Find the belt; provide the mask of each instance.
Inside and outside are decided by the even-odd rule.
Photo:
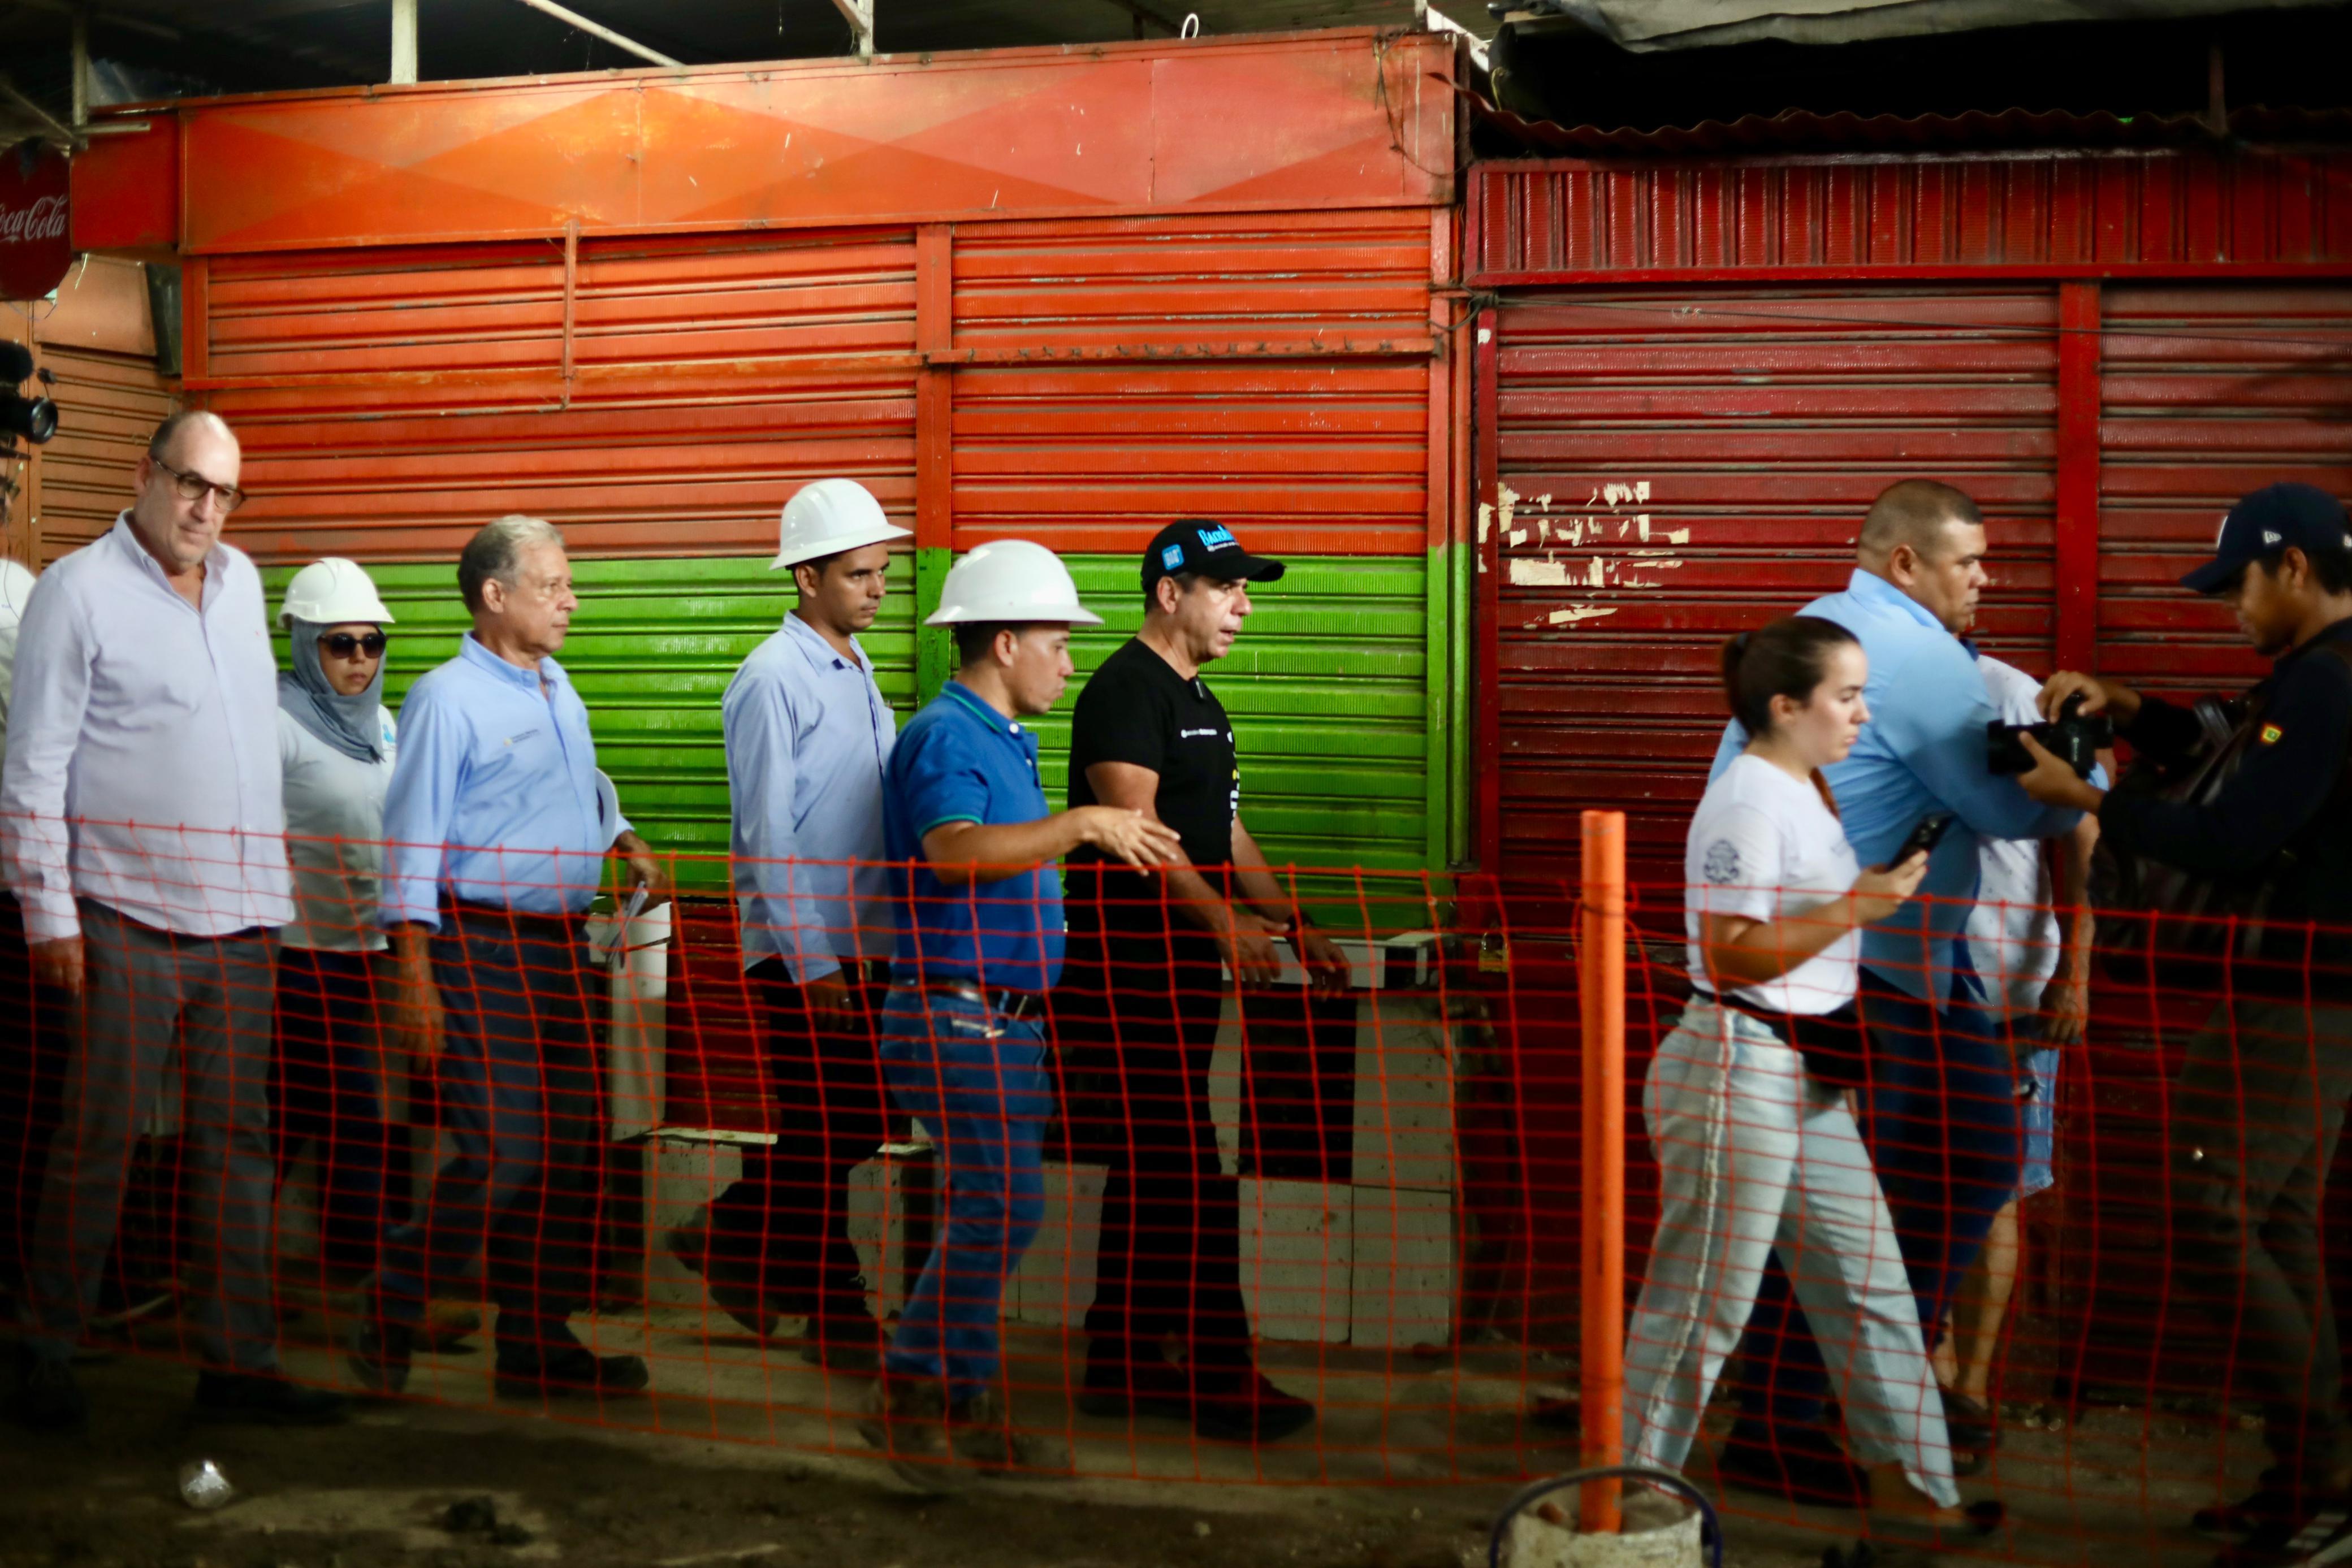
[[[1018,1020],[1042,1016],[1045,998],[1041,993],[1010,990],[986,991],[977,985],[968,981],[936,981],[925,983],[920,988],[926,992],[952,995],[985,1007],[999,1016]]]

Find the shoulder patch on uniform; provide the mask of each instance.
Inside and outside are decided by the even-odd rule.
[[[1739,877],[1741,871],[1741,857],[1737,845],[1727,840],[1718,840],[1708,848],[1703,859],[1702,873],[1710,883],[1723,885],[1733,883]]]
[[[2275,744],[2283,738],[2283,728],[2275,724],[2265,724],[2261,728],[2258,735],[2259,743],[2267,746]]]

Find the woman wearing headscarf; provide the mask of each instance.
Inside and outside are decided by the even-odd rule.
[[[331,1269],[363,1274],[374,1270],[391,1172],[407,1134],[386,1112],[392,1073],[402,1069],[386,1056],[379,1024],[376,966],[388,943],[375,921],[383,862],[383,803],[394,760],[396,724],[382,702],[387,626],[394,621],[367,574],[350,559],[325,559],[302,569],[289,584],[280,615],[289,632],[292,668],[279,674],[278,739],[297,914],[281,934],[278,992],[283,1159],[312,1141],[319,1171],[322,1259]]]

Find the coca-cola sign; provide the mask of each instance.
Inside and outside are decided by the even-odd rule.
[[[23,301],[45,297],[61,282],[71,264],[68,166],[65,156],[33,144],[0,151],[0,299]]]

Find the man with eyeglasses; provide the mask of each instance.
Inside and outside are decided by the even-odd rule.
[[[260,579],[247,556],[220,541],[225,521],[241,502],[239,444],[217,415],[194,411],[164,421],[134,470],[138,498],[104,537],[57,561],[37,583],[21,626],[5,765],[0,765],[0,852],[24,915],[36,977],[79,998],[59,1131],[50,1147],[36,1225],[19,1350],[19,1418],[41,1430],[79,1428],[87,1408],[68,1362],[93,1309],[121,1206],[134,1139],[176,1045],[184,1088],[186,1206],[199,1296],[193,1326],[205,1360],[195,1396],[200,1416],[310,1424],[341,1418],[341,1396],[289,1384],[278,1369],[269,1270],[274,1173],[268,1102],[276,930],[293,915],[281,795],[276,670]]]

